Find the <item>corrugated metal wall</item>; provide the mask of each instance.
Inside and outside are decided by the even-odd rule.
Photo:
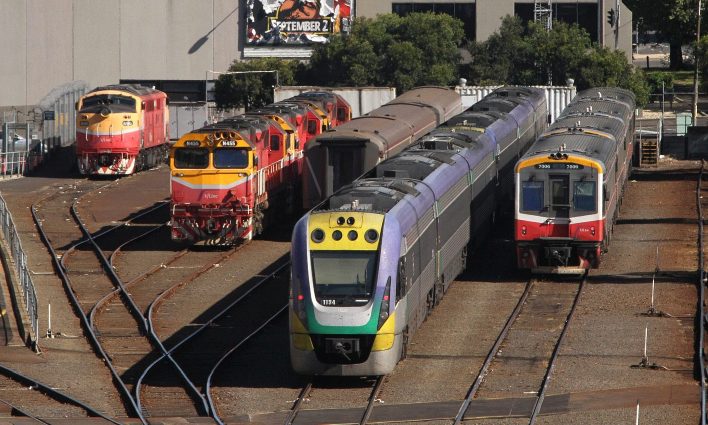
[[[274,98],[276,102],[292,97],[304,92],[321,90],[330,91],[340,95],[349,102],[352,108],[352,117],[355,118],[367,113],[392,100],[396,97],[396,92],[395,88],[389,87],[363,87],[359,88],[353,87],[328,87],[306,86],[283,86],[274,89]]]
[[[577,90],[575,86],[534,86],[545,90],[548,107],[552,123],[556,119],[568,103],[575,97]],[[502,86],[457,86],[456,90],[462,97],[463,106],[468,107],[474,104],[495,89]]]

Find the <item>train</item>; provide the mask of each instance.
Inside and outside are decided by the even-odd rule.
[[[193,243],[202,242],[208,245],[231,245],[250,240],[265,229],[269,223],[286,213],[299,211],[304,149],[313,138],[351,119],[351,107],[343,97],[330,92],[319,91],[306,93],[250,111],[243,115],[228,118],[185,134],[171,147],[169,156],[171,197],[170,213],[171,239],[180,242]]]
[[[361,177],[344,186],[301,218],[294,227],[292,239],[289,314],[290,354],[293,371],[304,375],[367,376],[388,374],[407,353],[410,338],[441,299],[451,283],[465,267],[469,248],[474,249],[491,227],[496,210],[505,198],[513,204],[513,165],[547,126],[548,110],[544,90],[524,87],[501,87],[465,111],[453,117],[398,154],[383,161]]]
[[[619,210],[626,182],[631,172],[634,148],[635,110],[635,95],[630,91],[613,87],[599,87],[580,92],[562,112],[558,119],[534,144],[515,166],[515,241],[518,268],[541,274],[582,274],[588,269],[600,267],[601,255],[607,248]]]
[[[407,91],[386,104],[317,137],[305,148],[304,155],[303,186],[303,209],[308,210],[385,159],[398,153],[441,124],[462,111],[461,96],[454,90],[445,87],[425,86]]]
[[[82,175],[130,175],[137,171],[153,167],[166,160],[169,147],[169,118],[168,99],[165,93],[155,89],[133,84],[118,84],[98,87],[84,95],[76,103],[76,143],[75,148],[78,170]]]

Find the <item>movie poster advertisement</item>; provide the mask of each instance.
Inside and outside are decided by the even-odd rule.
[[[264,45],[271,46],[306,45],[317,43],[326,43],[332,34],[349,33],[351,25],[351,18],[352,0],[246,0],[247,10],[247,45],[252,46]]]

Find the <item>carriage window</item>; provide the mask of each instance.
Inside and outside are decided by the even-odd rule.
[[[544,181],[524,181],[522,184],[522,211],[532,211],[536,212],[541,211],[544,207]]]
[[[311,251],[312,269],[315,292],[318,299],[335,299],[343,297],[363,298],[368,299],[373,295],[376,271],[376,251]],[[337,301],[337,305],[342,304]]]
[[[596,211],[596,183],[592,181],[580,181],[578,182],[574,182],[573,197],[573,206],[576,211]]]
[[[270,137],[270,150],[275,151],[279,151],[280,149],[280,140],[279,136],[275,135],[274,135]]]
[[[247,168],[249,164],[248,149],[238,148],[218,148],[214,150],[214,168]]]
[[[203,169],[208,167],[209,163],[209,150],[205,148],[177,148],[174,152],[174,168],[195,169]]]
[[[310,134],[316,134],[317,130],[317,121],[313,120],[308,120],[307,125],[307,132]]]

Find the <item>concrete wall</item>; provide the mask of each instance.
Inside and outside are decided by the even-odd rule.
[[[2,0],[0,50],[0,106],[35,104],[55,87],[74,80],[85,80],[90,87],[119,82],[120,79],[168,79],[203,80],[208,70],[225,71],[239,56],[239,18],[240,0]]]
[[[155,80],[203,80],[208,70],[225,71],[235,59],[241,58],[243,49],[243,14],[240,8],[243,0],[1,0],[0,27],[0,107],[35,105],[54,88],[73,81],[85,81],[89,88],[118,82],[122,79]],[[466,0],[476,2],[477,18],[477,40],[484,40],[497,29],[502,17],[513,12],[515,2],[533,3],[533,0]],[[448,2],[452,0],[354,0],[356,16],[372,17],[382,13],[390,13],[393,1],[421,1]],[[622,5],[621,23],[616,46],[631,56],[631,12]],[[599,32],[609,47],[614,47],[614,34],[606,24],[606,12],[618,0],[577,0],[581,3],[602,1],[602,15],[598,17]]]

